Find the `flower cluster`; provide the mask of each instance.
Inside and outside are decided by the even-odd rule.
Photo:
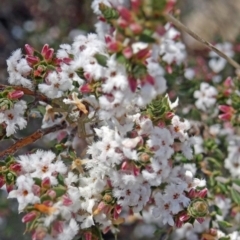
[[[179,239],[215,239],[229,236],[229,239],[237,239],[238,233],[236,228],[231,234],[221,230],[230,225],[229,211],[235,215],[235,220],[239,221],[240,188],[239,184],[240,160],[240,149],[239,132],[234,127],[239,125],[239,87],[230,77],[225,80],[222,87],[214,85],[221,80],[217,74],[223,69],[227,62],[210,51],[211,60],[197,59],[199,66],[205,64],[204,69],[186,67],[186,53],[185,46],[180,39],[180,33],[164,17],[170,12],[175,13],[175,1],[121,0],[94,0],[91,5],[99,20],[96,26],[96,33],[77,36],[72,44],[62,44],[57,52],[46,43],[40,53],[30,45],[25,45],[25,54],[18,48],[7,61],[10,87],[5,86],[0,96],[0,121],[3,138],[14,136],[16,130],[27,127],[29,119],[37,112],[42,119],[42,127],[31,135],[20,140],[0,154],[5,161],[0,168],[0,187],[6,186],[9,198],[17,198],[19,212],[24,212],[23,222],[27,224],[26,230],[32,234],[32,239],[43,240],[72,240],[76,236],[85,239],[102,239],[101,234],[110,231],[117,234],[121,225],[132,215],[149,223],[156,223],[159,227],[163,226]],[[45,135],[54,142],[50,151],[35,150],[24,155],[13,156],[17,150],[40,138]],[[177,85],[181,97],[181,88],[187,86],[186,101],[191,94],[192,100],[184,109],[178,108],[179,100],[171,87]],[[223,49],[229,57],[233,57],[233,51],[230,43],[215,46]],[[204,126],[207,112],[212,119],[225,120],[225,126],[221,121],[217,126],[210,121]],[[192,80],[203,76],[208,80],[200,83]],[[228,180],[220,175],[228,171],[232,178]],[[200,133],[195,133],[194,127],[198,127]],[[191,118],[196,121],[188,121],[185,117]],[[32,101],[28,99],[26,95],[31,95]],[[169,94],[165,93],[169,86]],[[214,78],[210,84],[209,78]],[[203,113],[199,117],[200,109]]]

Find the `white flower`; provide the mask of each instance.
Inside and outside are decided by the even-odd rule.
[[[38,150],[36,153],[18,157],[20,158],[19,163],[20,163],[22,167],[22,171],[29,173],[32,178],[36,177],[37,178],[43,179],[47,177],[50,179],[52,185],[56,185],[58,182],[56,177],[56,173],[65,174],[67,170],[67,168],[61,160],[59,160],[55,161],[56,156],[53,152],[49,151],[44,151]]]
[[[218,73],[223,70],[226,64],[227,64],[227,60],[221,57],[217,54],[215,52],[211,51],[209,54],[209,55],[211,58],[209,62],[209,67],[216,73]],[[228,57],[232,57],[234,56],[233,47],[231,43],[227,42],[221,44],[220,43],[215,45],[216,48],[225,53]]]
[[[160,55],[162,55],[162,60],[168,63],[168,64],[172,64],[174,62],[179,65],[180,64],[184,61],[185,57],[186,57],[185,46],[184,44],[180,42],[176,42],[172,40],[168,39],[165,39],[160,46]]]
[[[194,93],[194,98],[197,98],[197,100],[195,103],[196,107],[201,110],[205,111],[209,108],[213,106],[216,102],[216,97],[218,93],[215,87],[209,85],[208,83],[202,82],[200,86],[200,91],[198,90],[197,89]]]
[[[39,197],[34,195],[33,190],[33,188],[34,182],[32,178],[22,175],[18,177],[16,182],[17,190],[13,190],[9,193],[8,198],[17,198],[19,205],[19,212],[21,212],[28,204],[32,204],[40,202],[40,201]]]
[[[180,119],[176,114],[172,119],[172,126],[170,126],[170,129],[173,136],[173,138],[177,138],[182,142],[186,139],[187,135],[184,133],[190,128],[190,124],[185,118],[184,121],[180,121]]]
[[[6,123],[7,127],[6,128],[6,134],[9,138],[9,136],[15,133],[18,128],[21,129],[25,128],[27,124],[27,121],[23,118],[25,110],[26,110],[27,106],[25,101],[21,100],[14,104],[13,108],[2,112],[0,112],[0,123]]]
[[[57,98],[61,97],[64,93],[65,92],[72,89],[72,83],[71,79],[63,77],[65,76],[61,74],[54,71],[54,72],[49,73],[47,77],[46,78],[46,82],[48,83],[42,83],[38,85],[39,91],[40,91],[48,97],[51,98]]]
[[[58,235],[57,239],[60,240],[72,240],[76,234],[77,234],[79,230],[79,226],[76,221],[76,220],[72,218],[69,222],[69,223],[66,222],[63,227],[63,231]]]
[[[163,224],[169,223],[168,224],[171,226],[175,225],[174,224],[173,216],[172,211],[173,204],[172,203],[167,197],[163,195],[159,192],[155,194],[154,198],[156,206],[153,208],[152,209],[152,215],[156,218],[162,219],[161,220]]]
[[[32,83],[29,79],[25,78],[28,76],[32,69],[28,64],[25,58],[22,58],[22,54],[21,49],[19,49],[12,53],[12,55],[7,61],[8,68],[7,69],[9,73],[9,77],[8,80],[10,84],[17,85],[21,85],[28,88],[32,88]]]
[[[187,159],[191,160],[193,157],[193,151],[192,147],[194,146],[195,142],[195,137],[188,137],[188,135],[185,139],[185,140],[181,145],[181,150],[183,154]]]
[[[236,137],[229,142],[228,151],[228,156],[225,160],[224,166],[228,169],[233,177],[235,177],[240,178],[240,138],[238,137]]]
[[[174,152],[173,148],[170,146],[172,145],[174,140],[169,130],[165,128],[154,127],[153,132],[149,137],[149,140],[147,140],[147,145],[152,149],[153,149],[156,155],[167,159],[171,157],[171,156]]]

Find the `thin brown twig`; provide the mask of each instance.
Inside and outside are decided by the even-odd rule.
[[[221,51],[215,47],[210,43],[207,41],[203,39],[187,27],[170,14],[165,14],[166,19],[174,24],[178,29],[183,31],[187,33],[191,36],[196,40],[200,42],[216,53],[221,57],[228,61],[231,65],[237,69],[240,69],[240,66],[236,61],[229,57]]]
[[[49,133],[50,133],[66,128],[66,123],[64,122],[61,124],[55,125],[51,127],[43,129],[39,129],[32,134],[26,137],[19,140],[11,146],[5,150],[1,152],[0,153],[0,158],[3,158],[7,156],[8,155],[12,155],[18,151],[20,149],[36,141]]]
[[[47,103],[51,102],[50,101],[46,96],[38,92],[33,91],[30,89],[20,86],[12,85],[8,85],[0,84],[0,91],[6,90],[5,89],[10,87],[16,90],[18,90],[24,92],[24,94],[34,96],[38,98],[38,99]]]

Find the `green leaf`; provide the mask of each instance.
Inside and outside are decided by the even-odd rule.
[[[52,200],[50,196],[46,194],[45,194],[43,195],[42,195],[40,199],[41,199],[41,203],[44,203],[42,202],[47,201]]]
[[[56,196],[59,197],[60,197],[66,193],[67,189],[64,187],[60,186],[58,187],[54,187],[53,190],[54,191],[56,192]]]
[[[226,221],[217,221],[220,226],[224,228],[232,227],[232,224]]]
[[[41,186],[42,180],[39,178],[33,178],[34,181],[36,185]]]
[[[93,56],[96,58],[96,59],[98,63],[99,64],[104,67],[108,66],[107,65],[107,57],[104,55],[97,53]]]
[[[216,205],[214,205],[214,209],[218,215],[222,215],[222,212],[220,208]]]
[[[105,19],[109,20],[116,19],[119,17],[119,13],[113,8],[109,7],[106,5],[102,3],[100,3],[99,6],[99,8],[103,15]]]
[[[147,43],[155,43],[156,41],[154,38],[146,34],[142,33],[139,37],[139,41],[141,41]]]
[[[235,190],[236,189],[231,188],[230,191],[232,199],[234,202],[240,205],[240,193]]]
[[[204,159],[212,163],[218,167],[221,168],[222,166],[221,165],[215,158],[211,157],[207,157]]]
[[[59,183],[59,184],[64,186],[65,185],[63,176],[60,174],[57,175],[57,179]]]

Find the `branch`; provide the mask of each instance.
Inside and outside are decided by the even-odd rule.
[[[34,96],[38,98],[38,99],[47,103],[51,102],[50,101],[46,96],[38,92],[30,90],[30,89],[20,86],[12,85],[8,85],[0,84],[0,91],[2,91],[6,89],[7,88],[11,87],[15,89],[15,90],[19,90],[24,92],[24,94]]]
[[[200,42],[213,51],[226,60],[234,67],[237,69],[240,69],[240,66],[236,61],[229,57],[221,51],[215,47],[210,43],[207,41],[203,39],[199,36],[184,25],[174,17],[173,16],[169,14],[165,14],[166,19],[171,22],[180,30],[184,31],[194,38],[196,40]]]
[[[66,123],[65,121],[60,124],[47,128],[43,129],[39,129],[32,134],[26,137],[19,140],[14,144],[5,150],[1,152],[0,153],[0,158],[3,158],[7,156],[5,155],[12,155],[20,149],[34,142],[43,137],[43,136],[56,131],[66,128]]]

